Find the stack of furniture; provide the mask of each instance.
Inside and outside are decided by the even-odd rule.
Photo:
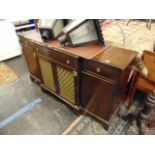
[[[145,132],[146,127],[145,129],[146,124],[152,124],[150,123],[149,122],[152,111],[155,109],[155,68],[154,70],[155,62],[155,53],[150,51],[146,51],[146,49],[143,54],[142,59],[147,68],[148,72],[148,76],[146,77],[137,72],[135,72],[136,77],[134,81],[133,87],[130,100],[130,107],[133,101],[133,98],[135,94],[136,89],[140,90],[146,93],[147,93],[147,95],[142,103],[140,103],[141,107],[144,107],[140,109],[136,115],[136,119],[140,122],[139,129],[139,134],[145,134],[146,130]],[[153,121],[155,121],[155,118],[153,118]],[[135,115],[134,113],[133,116]]]
[[[155,65],[155,53],[150,51],[144,51],[142,58],[142,59],[148,70],[148,75],[149,76],[145,77],[142,75],[138,73],[137,74],[134,86],[132,93],[131,102],[131,104],[136,90],[137,89],[138,89],[147,93],[151,93],[152,91],[152,94],[155,90],[155,71],[154,67]]]
[[[45,43],[42,40],[40,34],[37,30],[32,30],[34,31],[24,32],[19,34],[20,42],[22,46],[23,52],[26,58],[30,73],[30,77],[33,81],[36,80],[40,83],[41,88],[53,94],[73,108],[78,111],[93,116],[98,120],[103,123],[104,127],[108,128],[111,117],[123,99],[130,70],[130,65],[136,57],[136,52],[134,51],[110,46],[106,46],[102,47],[96,43],[74,48],[68,47],[62,48],[59,43],[56,39]]]

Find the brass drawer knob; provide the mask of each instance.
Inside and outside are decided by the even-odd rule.
[[[101,68],[97,67],[96,70],[97,73],[100,73],[101,72]]]
[[[67,65],[70,65],[70,60],[68,60],[66,61]]]
[[[73,71],[73,74],[76,78],[78,75],[79,74],[75,71]]]

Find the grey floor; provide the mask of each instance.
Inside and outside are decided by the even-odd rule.
[[[26,112],[22,115],[7,125],[3,128],[0,129],[0,134],[3,135],[36,135],[40,134],[43,135],[47,134],[50,135],[61,134],[77,117],[77,116],[69,107],[59,100],[51,95],[46,94],[42,92],[39,86],[31,81],[28,74],[28,70],[25,59],[23,56],[21,56],[7,61],[6,62],[10,67],[16,71],[19,76],[19,80],[6,84],[0,86],[0,121],[1,121],[7,118],[11,115],[17,112],[17,111],[38,98],[40,98],[44,101],[39,104],[38,104],[30,110]]]

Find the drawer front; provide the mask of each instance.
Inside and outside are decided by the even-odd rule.
[[[45,45],[41,44],[38,43],[28,39],[26,39],[22,37],[20,37],[20,43],[25,45],[28,46],[32,47],[33,48],[35,52],[41,52],[48,56],[50,56],[50,49],[45,47]]]
[[[50,48],[49,48],[43,44],[38,44],[40,43],[33,42],[33,47],[36,52],[40,54],[48,57],[51,58],[53,57],[53,53]]]
[[[56,51],[53,50],[53,59],[57,61],[58,62],[62,63],[63,64],[74,69],[74,70],[78,70],[78,59],[69,55],[67,55],[67,54]]]
[[[48,57],[54,61],[65,65],[75,70],[78,70],[78,58],[73,57],[57,50],[47,47],[41,44],[33,43],[33,46],[36,52],[38,52],[40,54]]]
[[[20,40],[19,40],[21,44],[25,44],[24,45],[33,47],[33,42],[27,39],[20,37]]]
[[[54,61],[56,61],[69,67],[75,70],[78,70],[78,58],[64,53],[60,51],[57,49],[53,49],[49,47],[45,46],[45,44],[40,44],[24,38],[20,37],[20,41],[21,43],[26,45],[29,46],[33,47],[33,48],[35,51],[36,52],[40,54],[48,57]]]
[[[91,72],[97,75],[103,76],[109,79],[116,80],[118,80],[120,75],[120,70],[117,69],[112,67],[113,66],[110,66],[103,64],[90,60],[84,60],[83,63],[82,70]]]

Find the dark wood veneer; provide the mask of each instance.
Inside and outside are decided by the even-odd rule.
[[[81,94],[84,94],[84,97],[82,97],[82,108],[85,109],[86,109],[97,116],[98,116],[106,120],[108,120],[110,116],[111,112],[110,111],[112,106],[113,100],[117,94],[115,90],[117,89],[117,83],[112,82],[108,81],[103,78],[99,78],[99,77],[93,75],[86,72],[82,72],[82,90]]]
[[[107,77],[108,78],[114,80],[118,80],[119,78],[119,76],[121,72],[122,71],[118,69],[104,64],[102,64],[98,62],[91,60],[84,60],[83,63],[83,70],[88,71],[89,71],[98,75]]]
[[[108,127],[110,119],[116,108],[124,96],[125,92],[126,85],[130,70],[129,66],[132,62],[136,56],[136,52],[116,47],[102,47],[97,44],[91,44],[75,48],[62,48],[56,40],[45,43],[42,40],[38,31],[31,31],[29,32],[19,34],[21,44],[23,48],[23,52],[26,58],[30,73],[31,79],[36,79],[41,81],[41,88],[51,93],[56,96],[76,110],[82,110],[83,114],[88,114],[94,117],[98,120],[102,122],[105,127]],[[42,58],[48,62],[48,68],[51,64],[54,81],[55,91],[46,87],[43,80],[43,76],[41,71],[41,67],[39,63],[40,58]],[[65,94],[71,91],[67,88],[66,90],[67,84],[65,79],[61,84],[60,80],[60,76],[63,80],[63,75],[70,76],[69,78],[72,78],[72,85],[74,86],[70,90],[74,89],[72,93],[73,97],[75,94],[75,100],[72,99]],[[60,91],[64,90],[69,91],[64,93],[64,94]],[[63,84],[65,85],[63,89]]]

